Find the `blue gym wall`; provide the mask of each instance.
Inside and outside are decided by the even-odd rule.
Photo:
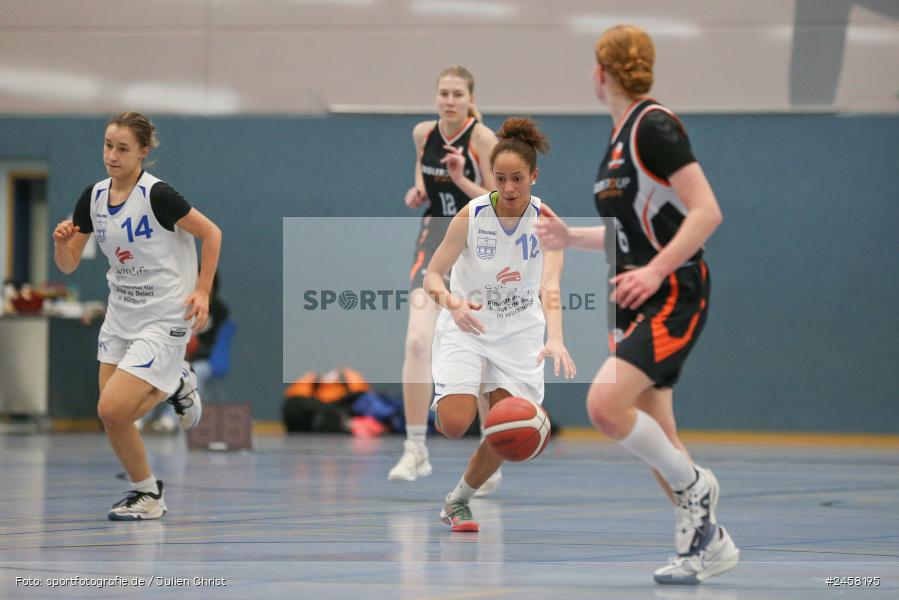
[[[791,115],[694,115],[683,118],[697,154],[722,206],[726,220],[707,246],[713,289],[709,322],[676,390],[676,409],[681,428],[874,432],[899,432],[899,395],[895,390],[899,285],[897,166],[899,162],[899,117],[893,116]],[[217,118],[160,117],[155,119],[162,143],[151,171],[169,182],[223,228],[222,293],[239,325],[229,385],[231,399],[252,401],[257,419],[278,419],[281,396],[281,218],[285,216],[410,216],[401,199],[412,180],[413,151],[410,131],[417,119],[411,116],[334,116],[301,118],[255,117]],[[101,141],[104,119],[97,117],[34,117],[0,117],[0,160],[40,159],[49,165],[50,218],[54,223],[70,213],[83,187],[102,178]],[[591,183],[611,126],[607,116],[553,116],[539,119],[552,144],[552,152],[542,161],[537,193],[565,215],[593,216]],[[547,406],[561,424],[586,425],[583,385],[548,386]],[[68,280],[86,299],[105,298],[105,260],[86,261]],[[579,370],[598,367],[590,357],[579,356]],[[488,126],[498,127],[500,118],[487,117]],[[93,346],[65,351],[94,353]],[[410,251],[416,231],[409,231]]]

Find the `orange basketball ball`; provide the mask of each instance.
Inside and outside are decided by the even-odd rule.
[[[488,442],[495,453],[506,460],[516,462],[526,461],[537,457],[544,449],[550,437],[550,422],[547,414],[539,405],[519,397],[510,397],[502,400],[491,408],[486,420],[484,433]]]

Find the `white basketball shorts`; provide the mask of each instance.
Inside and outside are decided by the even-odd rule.
[[[541,404],[544,397],[544,363],[537,364],[537,357],[543,346],[543,327],[526,330],[511,336],[495,339],[463,332],[453,325],[444,331],[438,330],[435,334],[432,352],[432,371],[435,387],[435,393],[432,410],[443,396],[454,394],[466,394],[477,396],[482,384],[484,393],[501,388],[516,396]]]
[[[186,346],[165,344],[152,338],[141,338],[130,340],[120,338],[101,328],[98,340],[97,358],[99,362],[114,365],[118,368],[146,382],[169,395],[176,391],[183,375],[182,370]]]

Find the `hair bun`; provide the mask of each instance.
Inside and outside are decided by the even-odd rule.
[[[653,75],[652,66],[648,64],[645,60],[638,58],[623,65],[618,75],[624,88],[634,94],[641,95],[648,93],[652,86],[653,82]]]
[[[602,34],[596,45],[596,61],[614,75],[628,94],[638,96],[648,93],[653,83],[653,68],[655,60],[655,50],[651,39],[645,31],[637,27],[628,25],[618,25],[607,30]]]
[[[497,137],[501,140],[517,140],[533,147],[535,150],[545,154],[549,149],[549,145],[547,139],[539,130],[536,124],[532,119],[525,117],[510,117],[505,121],[500,129],[497,133]]]

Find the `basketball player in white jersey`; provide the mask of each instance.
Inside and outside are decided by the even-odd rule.
[[[502,126],[490,162],[498,191],[473,199],[451,222],[446,235],[430,263],[424,281],[425,289],[442,308],[435,333],[432,365],[435,385],[434,408],[439,430],[450,439],[464,435],[476,415],[479,390],[486,391],[491,406],[508,396],[519,396],[541,405],[544,394],[544,357],[553,357],[556,376],[575,377],[575,366],[563,342],[560,285],[563,257],[561,251],[543,252],[533,230],[541,212],[541,200],[529,194],[537,176],[537,152],[549,149],[545,138],[531,119],[510,117]],[[482,441],[457,487],[448,494],[440,518],[455,531],[479,531],[479,525],[473,518],[468,504],[480,487],[504,462]],[[452,268],[449,291],[443,277]]]
[[[493,180],[489,165],[489,157],[497,141],[494,133],[483,124],[475,105],[473,75],[461,65],[452,65],[438,74],[435,104],[439,119],[419,122],[412,130],[416,152],[415,183],[406,193],[405,204],[412,209],[424,207],[410,274],[410,303],[402,376],[404,411],[407,437],[402,456],[388,474],[388,481],[411,481],[430,475],[432,471],[426,444],[429,407],[432,399],[431,352],[434,331],[439,309],[423,290],[423,278],[432,255],[443,239],[450,221],[471,199],[482,195],[493,189]],[[498,472],[479,489],[479,495],[490,493],[499,485],[502,475]],[[486,414],[485,402],[479,402],[484,418]]]
[[[175,190],[143,169],[143,162],[150,150],[158,145],[153,124],[142,113],[125,112],[109,119],[105,132],[103,158],[109,177],[87,187],[77,203],[72,220],[64,220],[54,229],[54,259],[59,269],[67,275],[76,269],[92,232],[109,263],[107,278],[110,291],[107,312],[98,340],[99,382],[100,393],[98,412],[110,443],[135,487],[107,513],[110,520],[158,519],[166,513],[162,482],[151,473],[144,445],[134,422],[166,398],[173,405],[184,430],[190,430],[198,424],[202,412],[195,375],[183,359],[192,330],[201,330],[208,318],[209,295],[219,258],[222,233],[215,224],[190,205]],[[202,270],[198,271],[195,237],[202,242]]]

